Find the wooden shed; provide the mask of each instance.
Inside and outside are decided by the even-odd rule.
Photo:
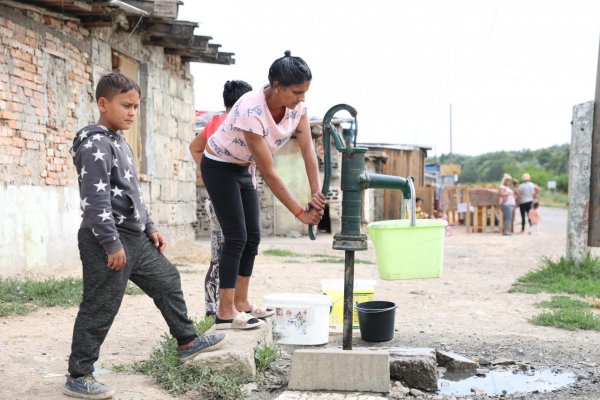
[[[424,198],[426,209],[431,209],[433,200],[429,201],[429,197],[433,198],[433,188],[431,188],[431,196],[427,196],[423,191],[427,192],[427,189],[422,189],[425,185],[425,160],[427,156],[427,152],[431,147],[415,145],[407,145],[376,143],[359,143],[358,146],[365,147],[369,149],[368,155],[372,157],[376,156],[380,156],[386,160],[381,173],[388,175],[407,177],[413,177],[417,191],[417,195]],[[389,190],[387,189],[383,191],[383,208],[382,219],[386,220],[391,219],[399,219],[402,217],[400,207],[402,198],[402,194],[400,190]]]

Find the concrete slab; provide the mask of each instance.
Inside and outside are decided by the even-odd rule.
[[[250,330],[226,330],[221,332],[227,332],[227,342],[222,348],[215,351],[200,354],[192,360],[185,364],[186,366],[195,365],[202,367],[209,367],[219,371],[231,369],[239,368],[242,378],[251,380],[256,378],[257,371],[254,356],[255,348],[261,343],[271,346],[273,345],[273,337],[271,320],[267,319],[265,324],[258,328]],[[214,328],[208,331],[209,334]]]
[[[378,350],[356,349],[352,350],[332,349],[300,349],[295,351],[292,357],[291,371],[289,379],[288,388],[294,390],[317,390],[350,391],[385,393],[389,392],[390,384],[389,353],[384,350]]]

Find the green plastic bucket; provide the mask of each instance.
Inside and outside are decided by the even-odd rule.
[[[384,280],[393,280],[431,278],[439,277],[442,271],[443,255],[446,221],[431,219],[418,219],[414,227],[410,226],[408,219],[398,220],[378,221],[368,225],[368,231],[375,247],[379,274],[380,278]]]

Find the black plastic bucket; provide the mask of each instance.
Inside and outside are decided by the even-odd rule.
[[[356,308],[358,316],[361,338],[366,341],[373,342],[380,342],[392,340],[394,333],[395,311],[397,307],[395,303],[387,301],[369,301],[356,304]]]

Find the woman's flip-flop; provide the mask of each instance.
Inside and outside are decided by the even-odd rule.
[[[256,328],[264,324],[264,322],[254,317],[243,312],[240,312],[235,318],[231,319],[222,319],[215,315],[215,328],[218,330],[228,329],[232,329],[243,330]]]
[[[267,318],[275,314],[275,310],[269,308],[261,307],[253,305],[251,310],[250,311],[246,311],[245,313],[250,315],[255,318],[259,318],[262,319]]]

